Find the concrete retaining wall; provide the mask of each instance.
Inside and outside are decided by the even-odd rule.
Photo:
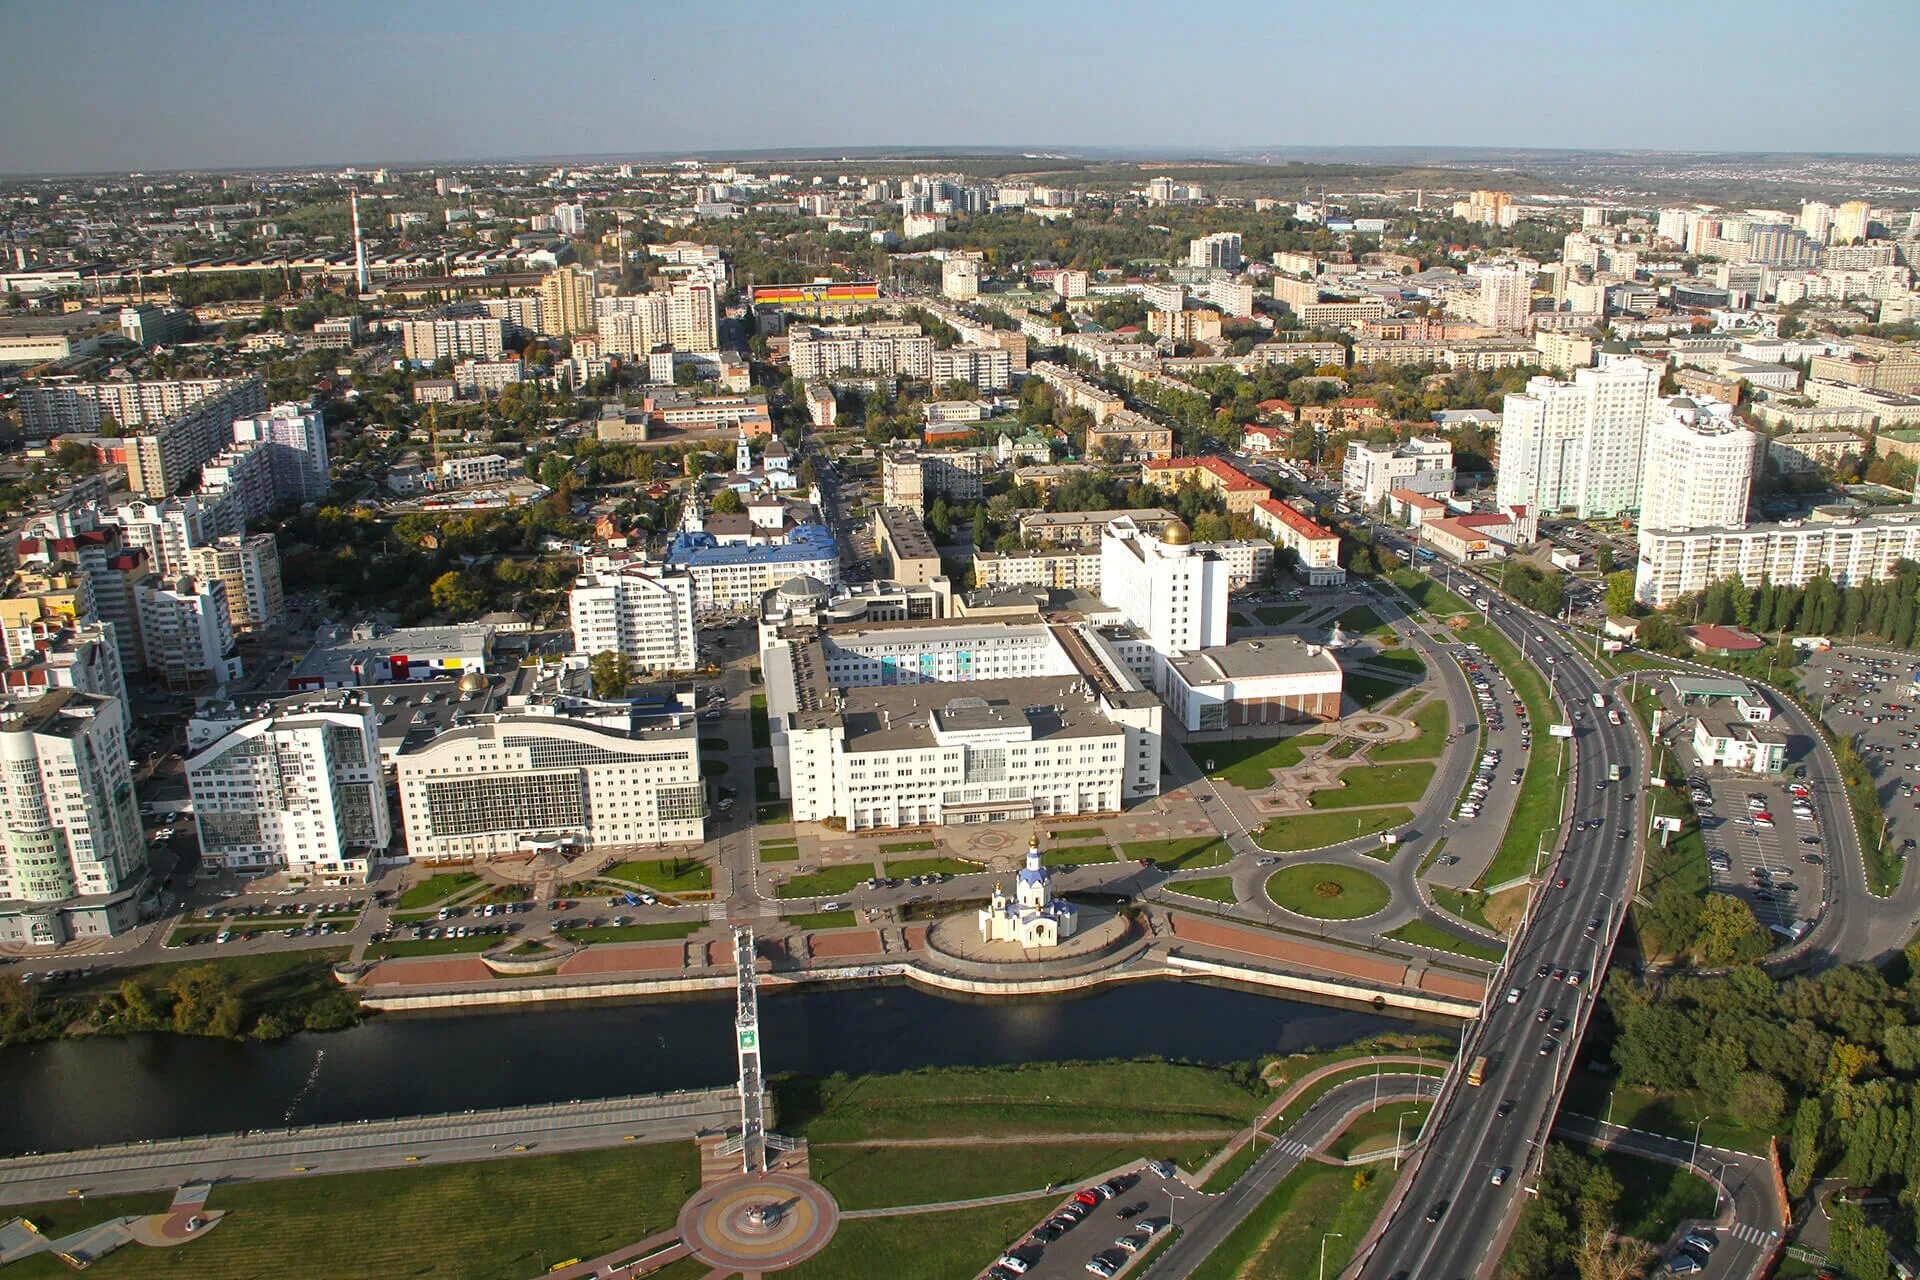
[[[1246,983],[1302,992],[1366,1004],[1378,1004],[1464,1019],[1475,1017],[1480,1009],[1478,1004],[1390,989],[1368,987],[1357,984],[1240,966],[1183,956],[1170,956],[1166,963],[1173,969],[1223,978]]]

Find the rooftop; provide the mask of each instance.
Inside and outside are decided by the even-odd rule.
[[[1213,684],[1226,680],[1245,680],[1284,675],[1337,674],[1342,670],[1333,655],[1321,646],[1307,643],[1296,636],[1282,635],[1243,639],[1169,659],[1169,664],[1188,686]]]
[[[964,689],[935,685],[865,686],[843,690],[839,714],[849,752],[870,752],[934,747],[939,734],[997,731],[1018,739],[1047,740],[1078,737],[1119,737],[1122,728],[1107,718],[1083,677],[1042,676],[966,682]]]

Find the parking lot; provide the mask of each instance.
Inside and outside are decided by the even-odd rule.
[[[1150,1167],[1116,1178],[1115,1193],[1090,1206],[1074,1203],[1078,1190],[1063,1191],[1061,1200],[1003,1259],[984,1268],[980,1274],[986,1280],[1001,1280],[1020,1275],[1026,1280],[1080,1280],[1087,1275],[1112,1276],[1126,1272],[1131,1262],[1144,1255],[1170,1222],[1171,1199],[1187,1193],[1184,1185],[1161,1176]],[[1077,1210],[1085,1215],[1076,1221],[1068,1221]]]
[[[1531,751],[1533,729],[1522,702],[1507,677],[1474,645],[1448,643],[1442,647],[1459,665],[1473,695],[1485,732],[1478,748],[1473,775],[1465,795],[1441,826],[1449,844],[1432,873],[1436,882],[1455,886],[1474,883],[1498,846],[1519,793],[1519,784]],[[1473,725],[1454,724],[1451,733],[1472,732]]]
[[[1920,845],[1920,699],[1914,695],[1916,661],[1909,655],[1896,655],[1883,651],[1837,649],[1810,655],[1799,666],[1801,688],[1835,732],[1852,739],[1876,779],[1883,813],[1888,816],[1893,844],[1910,852]]]

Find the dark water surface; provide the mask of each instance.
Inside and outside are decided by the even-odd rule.
[[[443,1014],[381,1015],[354,1029],[269,1043],[242,1043],[158,1034],[59,1041],[0,1050],[0,1153],[63,1150],[114,1142],[521,1105],[730,1084],[735,1072],[732,999],[701,997],[666,1001],[594,1002]],[[767,1072],[875,1074],[916,1068],[1157,1055],[1212,1064],[1328,1047],[1391,1030],[1455,1033],[1455,1023],[1275,997],[1254,989],[1159,979],[1106,987],[1066,998],[953,998],[902,985],[833,985],[762,994],[761,1013]]]

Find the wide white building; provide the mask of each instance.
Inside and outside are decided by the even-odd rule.
[[[1543,376],[1530,379],[1524,392],[1504,397],[1496,494],[1501,507],[1523,506],[1546,514],[1571,508],[1581,519],[1611,517],[1633,510],[1638,504],[1646,428],[1659,390],[1661,365],[1615,354],[1596,368],[1576,370],[1570,382]]]
[[[575,652],[592,655],[610,651],[626,656],[637,670],[652,672],[690,671],[698,664],[693,580],[688,574],[669,572],[657,565],[630,563],[587,572],[577,578],[570,596],[569,609]]]
[[[1183,522],[1171,522],[1158,537],[1142,531],[1126,516],[1107,525],[1101,537],[1101,598],[1139,633],[1154,656],[1153,687],[1163,693],[1167,685],[1166,660],[1178,655],[1226,642],[1229,589],[1229,570],[1225,560],[1192,545],[1191,533]]]
[[[5,853],[0,860],[0,940],[54,946],[77,937],[115,935],[138,922],[137,892],[144,879],[146,852],[128,757],[122,711],[114,698],[58,688],[32,698],[0,706],[0,837]]]
[[[1443,439],[1414,437],[1402,443],[1375,445],[1360,439],[1349,440],[1342,468],[1342,488],[1364,507],[1373,508],[1384,502],[1388,493],[1399,488],[1438,497],[1452,496],[1456,482],[1451,443]]]
[[[634,726],[623,710],[611,715],[587,706],[568,711],[546,707],[479,717],[400,754],[395,765],[409,856],[418,861],[477,861],[552,848],[599,849],[702,842],[706,804],[695,728],[690,714],[653,726]]]
[[[1826,572],[1839,587],[1852,586],[1889,578],[1901,559],[1920,560],[1920,510],[1910,507],[1862,516],[1846,508],[1819,509],[1812,518],[1728,528],[1641,529],[1635,585],[1638,600],[1655,608],[1736,575],[1750,585],[1768,579],[1777,586],[1799,586]]]
[[[235,712],[197,717],[189,726],[188,788],[193,801],[203,863],[238,871],[282,870],[320,884],[365,884],[372,860],[387,848],[391,837],[388,803],[381,769],[378,708],[362,694],[347,691],[281,703],[262,717]]]
[[[1659,405],[1647,430],[1639,513],[1640,528],[1653,529],[1742,526],[1745,522],[1752,481],[1766,446],[1766,438],[1733,422],[1731,406],[1712,400],[1701,402],[1681,395]]]

